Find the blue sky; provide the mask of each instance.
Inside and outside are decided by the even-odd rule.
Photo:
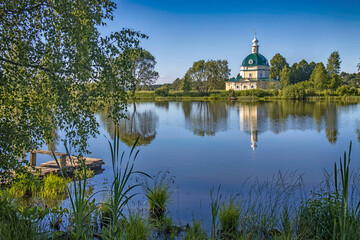
[[[177,77],[181,78],[194,61],[202,59],[228,59],[231,76],[235,76],[239,72],[242,61],[251,51],[251,41],[254,36],[254,29],[256,29],[260,47],[260,53],[270,60],[277,53],[282,54],[290,64],[304,60],[325,63],[333,50],[339,51],[342,62],[341,70],[347,72],[357,72],[356,64],[360,61],[360,2],[356,1],[237,1],[224,0],[220,1],[210,0],[206,1],[192,0],[173,1],[155,0],[150,1],[140,0],[119,0],[113,21],[106,28],[102,29],[103,33],[120,30],[124,27],[133,29],[148,35],[150,39],[142,41],[142,46],[153,54],[157,61],[156,69],[160,75],[158,83],[169,83],[174,81]]]

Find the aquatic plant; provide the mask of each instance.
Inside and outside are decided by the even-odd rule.
[[[37,206],[33,207],[21,207],[10,197],[6,191],[0,189],[0,239],[40,239],[45,236],[43,222],[44,217],[48,214],[48,210]]]
[[[134,174],[140,174],[149,177],[145,172],[134,171],[134,163],[139,151],[139,150],[136,151],[132,161],[130,160],[135,149],[138,139],[135,142],[131,150],[127,161],[124,160],[125,150],[120,156],[120,149],[119,151],[120,141],[120,136],[119,131],[116,126],[112,143],[108,140],[110,148],[111,154],[113,174],[114,178],[111,186],[109,199],[105,206],[111,212],[109,221],[110,223],[109,227],[111,232],[112,236],[116,236],[120,230],[118,226],[118,220],[121,218],[125,219],[123,211],[124,208],[127,204],[137,193],[132,192],[133,189],[139,186],[139,184],[130,184],[130,177]]]
[[[167,207],[171,200],[173,192],[170,185],[173,180],[168,176],[168,171],[164,172],[160,172],[152,179],[153,183],[149,183],[149,181],[144,181],[143,186],[145,189],[145,194],[148,200],[150,218],[154,220],[159,220],[163,219]]]
[[[75,170],[73,174],[77,176],[78,179],[84,179],[85,172],[83,168],[79,168],[75,169]],[[95,173],[95,172],[88,167],[85,168],[87,168],[86,171],[86,177],[87,179],[92,178],[94,177]]]
[[[70,234],[70,238],[79,239],[86,239],[92,235],[90,223],[91,219],[91,215],[96,209],[95,203],[95,199],[91,199],[96,193],[90,196],[87,196],[87,171],[85,163],[81,156],[77,156],[77,160],[84,172],[84,178],[82,179],[75,175],[73,177],[72,188],[67,185],[67,191],[69,196],[71,209],[70,214],[70,220],[71,226],[69,234]],[[55,160],[62,176],[64,178],[66,177],[64,172],[60,167],[59,163],[54,153],[53,152],[53,157]],[[70,155],[65,141],[66,154],[67,153],[69,157]]]
[[[15,178],[11,181],[10,186],[8,190],[9,194],[15,197],[30,197],[34,195],[39,191],[41,187],[41,183],[38,176],[30,172],[22,172],[24,173],[19,173],[15,175]]]
[[[220,203],[222,196],[220,193],[221,184],[218,187],[216,196],[214,196],[214,192],[215,190],[213,186],[210,190],[211,205],[210,203],[211,211],[211,217],[212,215],[211,222],[211,238],[215,238],[216,234],[216,231],[218,223],[217,221],[219,209],[220,209]]]
[[[49,174],[43,178],[42,182],[42,186],[41,190],[38,195],[42,197],[43,198],[51,199],[56,198],[64,198],[64,197],[67,193],[67,185],[70,181],[66,178],[61,177],[52,173]]]
[[[184,240],[205,240],[207,239],[207,235],[203,229],[200,221],[198,220],[193,220],[192,227],[191,226],[188,230],[187,228],[186,234],[184,238]]]
[[[231,239],[235,238],[240,235],[239,234],[240,217],[241,213],[241,209],[238,204],[237,204],[233,198],[232,198],[228,201],[227,205],[224,201],[222,205],[222,206],[219,210],[218,216],[221,228],[221,237],[225,239]]]

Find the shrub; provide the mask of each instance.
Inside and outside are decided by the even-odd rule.
[[[167,84],[155,90],[155,94],[156,96],[160,96],[165,97],[169,95],[169,88]]]
[[[284,88],[281,92],[282,97],[288,99],[304,99],[305,95],[305,91],[302,85],[298,84],[293,84],[295,85],[290,85]]]
[[[339,96],[347,96],[345,95],[355,96],[359,95],[358,89],[354,88],[355,87],[350,87],[347,85],[343,85],[339,87],[338,87],[336,91],[336,94]]]

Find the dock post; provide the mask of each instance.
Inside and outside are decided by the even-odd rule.
[[[36,152],[30,152],[30,165],[32,166],[36,166]]]
[[[61,155],[60,158],[60,167],[63,172],[66,173],[66,155],[64,154],[65,155]]]

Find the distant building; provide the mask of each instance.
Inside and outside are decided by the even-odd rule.
[[[259,48],[258,41],[256,37],[256,32],[255,36],[252,42],[253,43],[252,48],[252,53],[247,56],[243,61],[240,69],[240,73],[237,78],[232,78],[226,81],[226,91],[233,90],[238,91],[242,90],[259,89],[277,88],[279,85],[279,79],[272,79],[274,80],[269,79],[270,74],[269,65],[268,61],[263,55],[259,54]]]

